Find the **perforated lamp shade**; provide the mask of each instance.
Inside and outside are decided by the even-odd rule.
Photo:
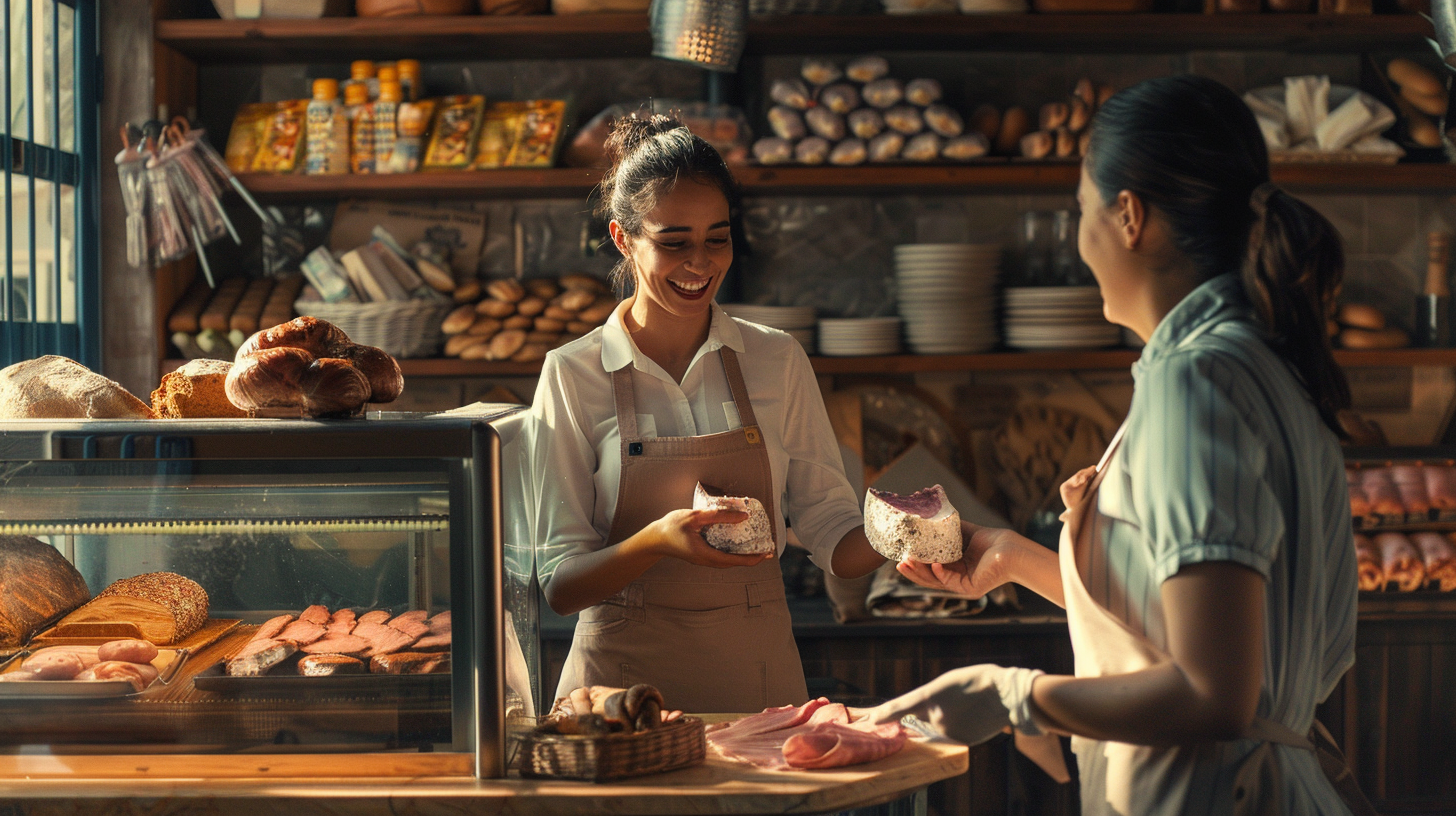
[[[653,42],[653,56],[690,63],[712,71],[735,72],[744,48],[747,8],[747,0],[651,0],[650,25]]]

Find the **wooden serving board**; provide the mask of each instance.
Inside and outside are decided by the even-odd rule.
[[[116,639],[144,639],[136,624],[125,622],[88,622],[68,623],[64,621],[32,638],[28,646],[32,650],[48,646],[69,645],[97,645]],[[209,619],[201,628],[177,643],[156,645],[172,649],[186,649],[194,653],[217,640],[242,622],[237,619]]]

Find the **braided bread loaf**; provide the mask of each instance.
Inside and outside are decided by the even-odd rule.
[[[237,351],[235,362],[226,380],[226,393],[232,404],[245,409],[298,408],[310,416],[353,412],[368,402],[391,402],[403,391],[403,377],[397,362],[381,349],[353,343],[338,326],[306,315],[252,335]]]

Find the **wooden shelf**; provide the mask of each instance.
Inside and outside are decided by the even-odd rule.
[[[733,169],[746,194],[757,196],[833,194],[947,194],[1025,191],[1072,193],[1081,173],[1077,163],[992,160],[983,163],[923,166],[891,165],[850,167],[738,166]],[[426,199],[585,198],[601,179],[599,171],[583,168],[554,168],[325,176],[244,174],[239,177],[254,196],[271,201],[298,201],[358,197],[390,199]],[[1272,174],[1274,182],[1300,192],[1443,192],[1456,190],[1456,164],[1367,164],[1275,165]]]
[[[815,373],[827,375],[888,375],[932,372],[993,371],[1113,370],[1129,368],[1141,353],[1136,349],[1049,352],[998,352],[969,355],[897,355],[866,357],[810,357]],[[447,359],[406,359],[399,362],[406,377],[482,377],[533,376],[541,370],[539,363],[509,363]],[[1348,367],[1456,366],[1456,349],[1402,349],[1387,351],[1336,351],[1337,361]]]
[[[1367,15],[1268,14],[1256,15],[1147,14],[1056,14],[960,15],[785,16],[750,20],[745,52],[758,55],[862,52],[868,40],[880,51],[1049,51],[1090,53],[1135,52],[1172,53],[1191,50],[1266,50],[1334,53],[1422,48],[1422,37],[1432,36],[1431,25],[1415,14]],[[350,17],[309,20],[159,20],[155,28],[156,39],[199,63],[341,61],[367,56],[376,59],[526,59],[646,57],[651,53],[647,15],[624,14],[366,18]]]

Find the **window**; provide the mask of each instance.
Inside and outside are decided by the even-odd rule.
[[[0,123],[0,160],[3,164],[4,221],[0,239],[3,285],[0,295],[0,366],[45,354],[63,354],[96,369],[100,366],[98,133],[97,128],[97,0],[0,0],[0,43],[3,47],[3,119]]]

